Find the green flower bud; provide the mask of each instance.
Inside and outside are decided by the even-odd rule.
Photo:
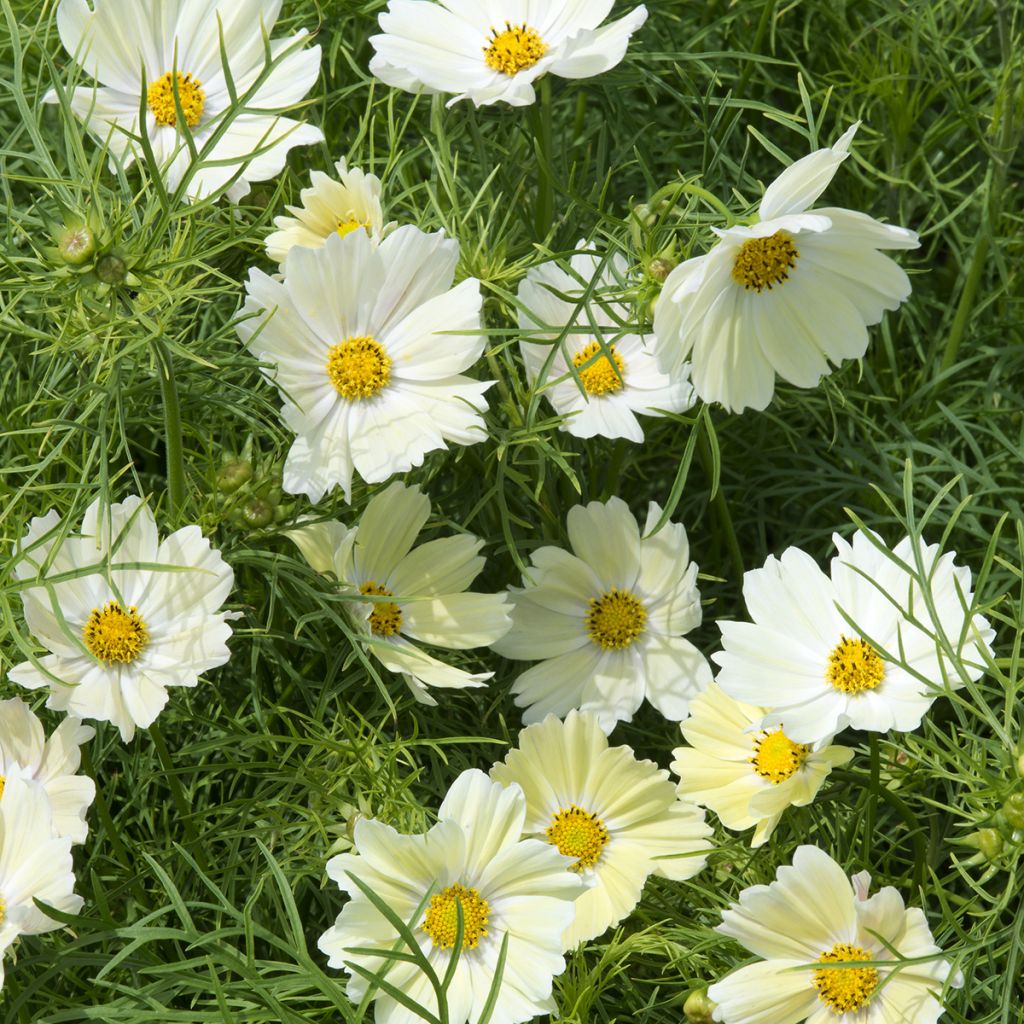
[[[79,266],[87,262],[95,252],[95,237],[88,225],[82,223],[67,227],[58,238],[58,249],[61,257],[65,263],[74,266]]]
[[[128,266],[124,259],[113,253],[106,253],[96,261],[95,273],[101,282],[108,285],[118,285],[124,283],[129,275]]]
[[[1024,754],[1021,754],[1018,758],[1016,764],[1017,773],[1020,778],[1024,779]]]
[[[982,828],[968,836],[962,841],[964,845],[977,849],[984,859],[993,862],[998,859],[1002,852],[1004,843],[1003,837],[997,829],[991,828]]]
[[[683,1009],[685,1017],[690,1024],[712,1024],[713,1018],[712,1013],[716,1005],[708,997],[706,989],[700,989],[691,993],[685,1001]]]
[[[660,283],[665,281],[676,265],[675,261],[662,257],[657,257],[651,261],[648,267],[648,273],[652,278]]]
[[[245,523],[252,528],[262,528],[271,524],[274,519],[274,510],[272,506],[260,498],[253,498],[242,508],[242,516]]]
[[[1004,803],[1001,809],[1003,815],[1008,824],[1015,829],[1019,829],[1024,828],[1024,792],[1018,792],[1010,795]]]
[[[253,477],[253,468],[249,462],[230,462],[221,467],[217,474],[217,487],[222,492],[230,494],[238,490],[248,482]]]

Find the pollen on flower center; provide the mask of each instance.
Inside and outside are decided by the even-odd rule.
[[[788,779],[801,768],[810,750],[809,746],[795,743],[787,738],[781,728],[773,732],[763,732],[754,741],[754,755],[749,759],[756,774],[774,784],[778,784]]]
[[[834,968],[818,969],[813,972],[813,983],[820,1000],[838,1014],[859,1010],[867,1001],[877,987],[879,979],[878,970],[868,967]],[[818,958],[820,963],[839,963],[853,961],[869,961],[873,958],[869,950],[846,943],[838,943],[830,950],[822,953]]]
[[[578,871],[594,866],[609,841],[609,832],[600,817],[572,803],[570,807],[561,809],[555,813],[545,833],[549,843],[556,846],[560,853],[576,860],[571,870]]]
[[[331,348],[326,368],[330,381],[341,396],[351,401],[375,397],[383,391],[390,382],[391,360],[380,343],[368,336],[359,336],[350,338]]]
[[[93,609],[83,629],[83,640],[90,653],[99,660],[108,663],[131,664],[139,656],[149,641],[149,633],[144,621],[134,606],[125,609],[116,601],[111,600],[102,608]]]
[[[201,82],[190,74],[185,74],[168,72],[149,85],[147,93],[148,106],[160,126],[175,127],[177,123],[177,109],[175,103],[174,91],[176,83],[180,105],[186,122],[189,128],[195,128],[199,123],[204,110],[205,96]]]
[[[885,678],[885,664],[882,658],[867,642],[860,638],[851,638],[841,635],[840,643],[833,649],[829,656],[826,674],[827,680],[835,689],[848,694],[856,694],[876,688]]]
[[[506,20],[504,31],[499,31],[492,26],[489,44],[484,48],[485,62],[492,69],[512,76],[537,64],[546,53],[548,48],[537,31],[524,24],[514,26]]]
[[[2,798],[5,786],[6,779],[4,775],[0,775],[0,798]]]
[[[736,255],[732,273],[733,280],[748,290],[755,290],[759,293],[787,280],[799,257],[799,253],[792,238],[787,232],[781,230],[768,237],[747,239]]]
[[[5,920],[6,916],[6,904],[4,899],[0,896],[0,925],[2,925]]]
[[[398,604],[391,602],[375,602],[368,620],[373,636],[388,637],[398,634],[401,629],[403,619],[401,610]],[[374,596],[394,596],[391,591],[373,581],[367,581],[359,587],[360,594]]]
[[[587,394],[598,397],[619,391],[623,386],[624,362],[617,353],[614,346],[606,346],[606,350],[610,355],[603,353],[599,344],[595,340],[574,356],[573,361],[575,367],[579,368],[579,378]]]
[[[453,884],[432,897],[426,912],[421,927],[430,937],[436,949],[454,949],[458,923],[458,906],[462,905],[463,929],[462,948],[467,949],[476,949],[480,939],[487,936],[487,925],[489,917],[489,903],[480,897],[477,888],[467,888],[460,884]]]
[[[585,623],[590,638],[606,650],[621,650],[633,643],[643,632],[646,626],[647,614],[643,604],[631,593],[614,587],[599,598],[591,599]]]
[[[341,237],[344,237],[361,228],[368,230],[369,226],[367,223],[357,219],[351,219],[339,222],[335,232]]]

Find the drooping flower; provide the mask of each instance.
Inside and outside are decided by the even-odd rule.
[[[695,403],[686,367],[670,378],[660,371],[647,339],[628,330],[630,312],[621,301],[601,301],[602,293],[621,290],[626,274],[625,261],[618,255],[603,265],[600,257],[580,252],[572,257],[569,272],[553,261],[531,269],[518,289],[520,328],[524,333],[519,345],[530,383],[548,399],[557,414],[569,417],[561,428],[580,438],[599,436],[642,442],[644,435],[636,414],[656,416],[662,411],[682,412]]]
[[[50,805],[55,835],[70,837],[75,844],[84,842],[88,832],[86,813],[95,797],[95,783],[87,776],[77,774],[81,760],[80,747],[94,736],[95,730],[72,716],[65,718],[49,738],[45,737],[42,724],[25,702],[16,697],[0,703],[0,796],[6,783],[12,778],[26,778],[43,786]]]
[[[350,898],[333,926],[319,938],[319,947],[329,958],[329,966],[349,970],[348,997],[357,1004],[367,995],[368,981],[349,967],[350,963],[379,974],[389,961],[357,949],[390,950],[402,945],[396,930],[351,879],[358,878],[410,925],[421,949],[440,978],[448,971],[456,942],[458,905],[463,917],[462,945],[447,996],[449,1024],[478,1021],[493,983],[503,942],[507,939],[507,953],[491,1023],[514,1024],[553,1010],[552,979],[564,969],[562,935],[573,919],[575,899],[584,891],[584,881],[571,868],[571,861],[546,842],[521,838],[527,807],[520,788],[492,783],[481,771],[469,770],[460,774],[440,807],[437,824],[423,835],[403,835],[381,822],[360,818],[354,830],[355,853],[340,854],[328,862],[327,873]],[[386,976],[389,983],[431,1013],[438,1014],[436,996],[424,973],[414,964],[393,961]],[[422,1019],[379,988],[374,995],[379,1024],[414,1024]]]
[[[505,785],[519,785],[526,799],[525,835],[546,841],[575,861],[574,868],[591,886],[576,902],[576,919],[563,937],[567,948],[596,937],[625,918],[637,905],[648,877],[652,874],[678,881],[693,877],[704,867],[711,846],[703,812],[687,800],[680,800],[666,772],[647,760],[638,761],[628,746],[611,747],[595,715],[571,711],[563,722],[553,715],[521,732],[517,747],[490,770],[491,778]]]
[[[62,928],[63,924],[46,915],[34,903],[35,898],[63,913],[77,914],[84,902],[74,891],[75,880],[71,851],[71,836],[55,836],[50,805],[43,785],[18,776],[6,779],[0,799],[0,989],[4,979],[4,956],[8,948],[22,935],[40,934]]]
[[[866,892],[862,897],[837,862],[815,846],[801,846],[795,851],[792,866],[780,866],[774,883],[746,888],[738,901],[723,913],[723,922],[716,930],[736,940],[762,961],[740,968],[709,988],[708,995],[717,1006],[713,1016],[726,1024],[861,1022],[865,1024],[934,1024],[943,1011],[938,996],[945,982],[959,988],[964,983],[959,973],[950,980],[951,968],[934,942],[923,911],[907,907],[897,890],[887,886],[868,899],[864,875],[856,879]]]
[[[471,277],[452,287],[459,250],[457,242],[404,225],[376,245],[364,230],[328,237],[322,249],[293,248],[286,257],[283,283],[253,268],[249,277],[244,312],[251,315],[236,326],[239,336],[257,358],[271,367],[267,372],[282,393],[284,421],[297,435],[285,463],[283,489],[317,502],[328,490],[340,485],[349,501],[354,471],[371,484],[421,465],[426,454],[453,444],[468,445],[485,440],[483,393],[493,384],[461,375],[481,357],[486,341],[482,324],[480,284]]]
[[[619,20],[599,28],[612,9],[613,0],[551,0],[544,4],[521,0],[469,4],[463,0],[390,0],[387,10],[378,17],[382,33],[369,38],[375,52],[369,70],[387,85],[405,90],[455,94],[448,106],[468,97],[477,107],[502,101],[516,107],[535,102],[534,82],[547,72],[568,79],[590,78],[604,73],[622,62],[631,37],[646,22],[647,10],[641,5]]]
[[[832,148],[821,149],[793,163],[766,189],[755,224],[714,230],[720,241],[708,254],[684,261],[668,276],[655,310],[656,350],[663,369],[671,374],[687,359],[692,360],[692,379],[698,396],[708,402],[719,402],[731,411],[766,408],[774,393],[776,374],[797,387],[812,388],[844,360],[863,357],[868,345],[867,327],[880,322],[885,311],[895,310],[912,292],[908,275],[880,250],[915,249],[919,237],[908,229],[882,223],[865,214],[838,208],[810,209],[846,158],[857,126],[852,126]]]
[[[112,167],[119,160],[126,167],[139,155],[140,107],[146,106],[145,127],[154,154],[172,191],[176,189],[194,161],[178,116],[184,119],[198,152],[221,130],[232,103],[230,90],[243,97],[265,69],[264,33],[270,37],[281,7],[280,0],[104,0],[61,0],[57,13],[57,25],[63,47],[98,84],[75,88],[70,97],[71,110],[110,151]],[[249,184],[279,175],[290,149],[323,141],[321,129],[274,113],[297,105],[311,89],[319,75],[320,47],[302,48],[308,33],[300,31],[289,38],[270,40],[270,54],[279,61],[203,158],[186,188],[189,198],[209,196],[240,175],[227,193],[235,200],[249,193]],[[53,90],[45,98],[46,102],[58,102]],[[222,64],[222,45],[228,68]]]
[[[308,248],[322,248],[327,238],[335,233],[343,237],[350,232],[362,229],[375,241],[379,242],[391,225],[385,226],[381,202],[381,181],[376,175],[364,173],[360,168],[349,168],[344,158],[336,163],[337,180],[317,170],[311,173],[311,187],[300,191],[300,206],[286,206],[291,216],[274,217],[276,229],[266,240],[267,255],[273,260],[283,265],[287,252],[296,245]]]
[[[994,633],[984,616],[968,613],[973,594],[970,568],[954,565],[955,554],[905,537],[891,552],[880,548],[878,539],[858,531],[850,544],[836,533],[829,577],[807,553],[792,547],[744,576],[743,596],[753,622],[720,622],[724,650],[711,656],[722,667],[717,680],[723,691],[736,699],[770,708],[761,727],[783,725],[790,740],[803,744],[819,742],[848,726],[868,731],[913,731],[946,684],[953,689],[964,685],[960,671],[973,681],[984,673]],[[938,642],[942,637],[958,651],[955,665],[942,651]],[[923,573],[918,575],[914,546],[918,546]]]
[[[225,663],[229,659],[227,613],[219,610],[233,586],[233,572],[195,525],[186,526],[160,541],[152,510],[135,495],[106,507],[97,499],[87,508],[79,534],[62,536],[62,521],[55,510],[33,519],[20,547],[20,556],[14,571],[17,579],[35,584],[21,591],[28,630],[51,652],[36,662],[25,662],[11,669],[8,677],[28,689],[49,688],[48,707],[116,725],[125,741],[132,739],[136,727],[148,728],[168,701],[168,686],[195,687],[202,673]]]
[[[765,730],[757,727],[769,710],[735,701],[713,683],[690,703],[690,716],[680,727],[689,746],[675,748],[672,769],[680,779],[678,790],[681,796],[715,812],[727,829],[740,831],[755,827],[750,846],[759,847],[769,839],[787,807],[810,805],[833,767],[847,763],[855,753],[852,749],[831,744],[828,739],[812,744],[794,743],[781,727]]]
[[[514,604],[512,630],[493,647],[502,656],[518,660],[543,660],[517,677],[512,687],[517,706],[526,708],[522,719],[528,724],[541,721],[551,712],[562,717],[574,708],[595,713],[607,734],[618,721],[629,721],[646,697],[667,719],[685,719],[689,700],[711,682],[711,669],[703,655],[683,635],[700,624],[702,615],[695,563],[691,562],[685,527],[668,522],[655,534],[641,538],[640,527],[624,501],[614,498],[571,508],[566,521],[573,554],[550,545],[532,552],[529,576],[522,588],[509,588]],[[659,506],[651,502],[643,534],[649,534],[663,514]]]
[[[378,600],[352,603],[354,623],[367,638],[369,651],[390,671],[401,674],[417,701],[430,705],[437,705],[430,688],[457,689],[483,686],[493,673],[471,673],[448,664],[427,653],[420,644],[452,651],[489,646],[511,627],[510,606],[504,593],[484,594],[465,591],[484,568],[485,560],[479,553],[483,542],[467,533],[435,539],[413,549],[414,542],[430,516],[431,501],[418,487],[395,482],[370,500],[357,526],[351,529],[338,522],[310,523],[288,533],[315,571],[333,574],[346,589]]]

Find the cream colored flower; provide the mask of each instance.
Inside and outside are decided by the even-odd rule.
[[[186,526],[160,541],[152,510],[134,495],[123,502],[103,507],[97,499],[87,508],[79,534],[62,536],[62,522],[56,511],[32,520],[14,571],[17,579],[35,583],[21,592],[29,631],[52,653],[10,669],[9,679],[29,689],[49,688],[48,707],[116,725],[125,741],[133,737],[136,727],[148,728],[168,701],[168,686],[195,687],[201,674],[224,663],[230,658],[228,613],[219,610],[233,587],[233,572],[196,526]]]
[[[421,645],[450,650],[486,647],[508,632],[511,624],[510,607],[505,593],[488,594],[465,592],[484,567],[480,540],[466,533],[435,539],[413,549],[416,538],[429,518],[431,503],[418,487],[395,482],[370,500],[357,526],[351,529],[335,521],[305,525],[288,533],[315,571],[333,574],[347,590],[379,600],[352,603],[355,624],[366,637],[369,650],[388,670],[401,675],[418,702],[436,706],[431,688],[456,689],[483,686],[493,673],[470,673],[443,662],[425,651]]]
[[[711,845],[702,810],[678,797],[668,775],[649,760],[638,761],[629,746],[610,747],[595,715],[571,711],[563,722],[553,715],[519,733],[518,748],[510,751],[504,762],[491,767],[491,778],[505,785],[519,785],[526,799],[525,835],[546,841],[575,861],[574,869],[591,885],[576,902],[576,919],[563,936],[567,948],[596,937],[628,916],[639,902],[647,878],[652,874],[678,881],[693,877],[704,867]]]
[[[550,712],[562,717],[574,708],[595,713],[608,734],[618,721],[629,721],[646,697],[667,719],[685,719],[689,700],[712,681],[711,669],[702,653],[682,635],[700,625],[702,615],[695,563],[691,562],[686,531],[681,524],[667,523],[655,534],[649,535],[663,514],[659,506],[651,502],[643,532],[624,501],[614,498],[570,509],[567,519],[568,534],[573,553],[549,545],[532,552],[529,574],[522,588],[509,588],[514,604],[512,630],[493,647],[502,657],[540,662],[517,677],[512,688],[526,724],[542,721]]]
[[[365,949],[393,950],[402,946],[398,933],[352,880],[362,881],[403,920],[410,923],[421,950],[439,977],[454,967],[447,998],[449,1024],[477,1023],[493,983],[502,946],[507,940],[507,955],[490,1024],[514,1024],[554,1010],[552,979],[564,970],[562,935],[573,919],[574,903],[585,888],[582,879],[570,869],[572,863],[546,842],[521,838],[527,809],[520,789],[490,782],[483,773],[472,769],[459,775],[441,806],[437,823],[425,835],[402,835],[383,823],[362,818],[355,824],[355,853],[338,855],[328,862],[327,873],[350,898],[333,926],[319,938],[319,947],[329,958],[329,966],[349,971],[348,997],[357,1004],[367,995],[368,982],[349,965],[380,973],[388,962]],[[392,962],[386,980],[433,1015],[438,1013],[436,996],[425,975],[415,963]],[[420,1024],[422,1019],[379,988],[374,995],[377,1024]],[[452,965],[459,904],[464,918],[462,945],[456,964]]]
[[[716,930],[738,942],[762,960],[738,969],[710,988],[707,995],[717,1004],[714,1019],[729,1024],[935,1024],[943,1012],[938,998],[945,982],[959,988],[964,983],[959,973],[950,980],[951,967],[933,941],[924,913],[916,908],[907,909],[897,889],[886,887],[870,898],[860,898],[842,868],[823,851],[812,845],[797,848],[792,865],[778,868],[775,882],[745,889],[738,902],[723,912],[723,922]]]
[[[641,5],[619,20],[599,28],[611,11],[614,0],[547,0],[541,5],[532,0],[442,0],[438,3],[421,0],[390,0],[387,10],[378,17],[382,33],[369,38],[375,52],[369,71],[388,85],[410,91],[456,94],[448,106],[468,97],[477,107],[502,101],[516,107],[535,102],[533,82],[546,73],[569,79],[589,78],[604,73],[622,62],[631,37],[646,21],[647,9]]]
[[[459,243],[403,225],[377,246],[365,230],[330,236],[319,250],[294,246],[288,253],[282,283],[255,269],[250,272],[244,313],[252,315],[237,324],[238,334],[282,393],[284,422],[296,435],[284,466],[284,490],[317,501],[337,485],[350,501],[354,473],[369,483],[379,483],[422,464],[426,454],[455,445],[471,445],[486,439],[484,393],[493,385],[463,375],[482,355],[486,341],[481,316],[480,281],[470,278],[453,287]]]
[[[913,730],[946,685],[952,689],[965,685],[960,673],[972,680],[980,678],[992,654],[990,644],[995,635],[984,616],[967,613],[972,600],[971,571],[954,564],[955,554],[906,537],[889,552],[878,539],[858,531],[850,544],[837,534],[832,536],[837,552],[827,576],[811,556],[794,547],[744,575],[743,594],[752,622],[719,621],[724,649],[711,657],[720,667],[717,683],[731,697],[771,709],[761,724],[764,728],[784,724],[787,737],[798,743],[815,743],[849,727],[868,731]],[[941,651],[938,641],[942,636],[959,652],[955,664]],[[919,550],[923,575],[916,574],[915,547]],[[928,599],[921,582],[927,581]]]
[[[852,126],[832,148],[821,149],[793,163],[766,189],[755,224],[714,231],[720,242],[708,253],[683,262],[668,276],[655,310],[654,327],[661,368],[672,375],[689,358],[695,391],[705,402],[718,402],[731,411],[766,408],[774,394],[776,374],[797,387],[812,388],[844,360],[863,357],[868,345],[868,328],[908,298],[912,287],[906,273],[880,250],[915,249],[919,236],[905,228],[883,224],[864,214],[838,208],[810,209],[847,156],[857,125]]]
[[[623,289],[626,275],[625,261],[618,255],[603,265],[600,256],[577,252],[567,270],[552,261],[531,269],[518,289],[519,325],[523,332],[520,347],[530,384],[544,395],[558,415],[568,417],[561,428],[580,438],[599,436],[642,442],[645,437],[637,415],[653,416],[688,410],[695,401],[685,366],[672,378],[661,372],[647,338],[626,329],[632,314],[621,301],[603,300],[601,296]]]
[[[95,797],[95,783],[87,776],[77,774],[81,759],[80,747],[94,736],[95,730],[73,716],[65,718],[50,737],[46,739],[42,724],[26,703],[17,697],[0,703],[0,795],[8,780],[15,777],[28,779],[41,785],[45,791],[50,805],[55,835],[70,837],[75,844],[84,842],[88,832],[86,813]]]
[[[759,847],[769,839],[787,807],[810,805],[833,767],[847,763],[855,751],[823,740],[811,745],[793,743],[781,727],[763,731],[758,726],[769,710],[735,701],[714,683],[691,701],[690,716],[680,727],[689,746],[675,748],[672,769],[680,779],[678,790],[681,796],[714,811],[728,829],[741,831],[754,827],[751,847]]]
[[[146,107],[145,125],[152,149],[171,189],[176,189],[194,160],[178,122],[179,107],[198,152],[220,131],[232,100],[221,52],[222,43],[236,95],[244,95],[265,69],[264,34],[271,35],[281,7],[281,0],[92,0],[61,0],[57,13],[57,25],[63,47],[99,84],[75,88],[70,98],[71,110],[110,151],[112,166],[127,166],[137,157],[140,107]],[[240,174],[228,193],[235,200],[249,192],[251,183],[279,175],[291,148],[323,141],[321,129],[274,113],[300,103],[319,77],[320,46],[301,47],[308,34],[302,30],[289,38],[269,41],[271,55],[283,57],[217,140],[192,177],[186,192],[192,199],[211,195]],[[58,102],[54,90],[44,100]],[[141,95],[143,74],[147,93]]]
[[[268,257],[282,265],[288,252],[294,245],[310,248],[322,248],[327,238],[336,233],[342,236],[361,228],[377,243],[393,225],[385,226],[381,202],[381,181],[376,175],[364,173],[360,168],[349,169],[344,158],[336,163],[337,180],[317,170],[311,173],[311,187],[300,191],[301,206],[286,206],[291,216],[278,216],[273,220],[277,230],[268,236],[265,243]]]
[[[73,892],[75,883],[70,836],[56,837],[49,801],[43,785],[18,776],[7,779],[0,797],[0,990],[4,980],[4,957],[7,950],[20,936],[38,934],[62,928],[63,924],[48,916],[35,905],[35,898],[63,913],[78,914],[84,900]]]

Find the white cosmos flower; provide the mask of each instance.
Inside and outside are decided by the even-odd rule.
[[[552,715],[524,730],[503,763],[492,766],[490,777],[504,785],[519,785],[526,799],[525,834],[546,841],[575,861],[574,868],[591,886],[576,902],[576,919],[563,937],[567,948],[596,937],[624,919],[639,902],[645,882],[652,873],[678,882],[695,876],[706,863],[711,832],[700,809],[679,798],[666,772],[649,760],[638,761],[628,746],[611,747],[595,715],[571,711],[564,722]]]
[[[43,785],[17,776],[8,779],[0,797],[0,989],[4,979],[4,956],[7,950],[20,936],[38,934],[62,928],[63,924],[44,914],[34,903],[35,898],[64,913],[77,914],[84,900],[73,892],[75,881],[69,836],[55,836],[50,804]]]
[[[311,173],[311,187],[300,191],[301,206],[285,206],[291,216],[280,216],[273,218],[277,230],[268,236],[265,242],[268,256],[281,265],[291,247],[322,248],[327,237],[336,233],[342,236],[362,228],[376,242],[394,225],[385,226],[381,202],[381,181],[376,175],[364,173],[360,168],[349,169],[344,158],[336,163],[337,180],[317,170]]]
[[[196,685],[201,674],[228,661],[229,613],[219,611],[233,585],[233,572],[195,525],[186,526],[160,541],[152,511],[137,495],[106,507],[95,501],[87,508],[79,534],[62,536],[62,523],[56,511],[32,520],[14,571],[17,579],[35,584],[21,591],[26,622],[35,638],[51,652],[36,663],[27,662],[10,669],[9,679],[31,689],[49,688],[48,707],[116,725],[125,741],[133,737],[136,727],[148,728],[168,701],[167,687]],[[81,574],[57,581],[57,576]]]
[[[846,158],[857,126],[852,126],[832,148],[821,149],[793,163],[765,190],[756,224],[715,231],[720,241],[708,254],[685,261],[668,276],[655,310],[654,327],[661,367],[671,374],[686,358],[692,359],[692,378],[698,396],[708,402],[719,402],[731,411],[766,408],[774,394],[775,374],[797,387],[814,387],[833,365],[863,356],[868,344],[867,326],[878,323],[886,310],[895,310],[912,292],[907,273],[879,250],[912,249],[919,245],[918,236],[906,228],[883,224],[864,214],[838,208],[810,209]]]
[[[849,726],[868,731],[913,731],[946,684],[954,689],[982,676],[994,634],[985,617],[967,613],[973,596],[970,568],[955,565],[952,551],[939,555],[939,546],[920,543],[919,552],[935,616],[930,611],[916,568],[913,541],[906,537],[890,552],[879,549],[877,539],[858,531],[851,545],[837,534],[832,537],[837,551],[827,576],[810,555],[794,547],[744,575],[743,596],[753,622],[720,622],[724,650],[712,656],[721,668],[717,683],[732,697],[772,709],[762,723],[763,727],[784,724],[787,736],[797,743],[815,743]],[[944,637],[958,654],[955,664],[940,650],[937,641]]]
[[[750,846],[759,848],[769,839],[787,807],[810,805],[833,767],[847,763],[855,752],[849,748],[832,745],[828,739],[810,745],[793,743],[781,727],[763,731],[758,726],[769,710],[737,701],[725,694],[715,683],[691,701],[690,716],[680,727],[689,746],[674,749],[672,769],[679,777],[679,795],[715,812],[726,828],[739,831],[755,827]]]
[[[595,712],[606,734],[620,721],[629,721],[646,697],[667,719],[685,719],[690,699],[712,681],[711,669],[702,653],[682,636],[700,624],[702,615],[695,563],[691,562],[685,527],[667,522],[657,534],[641,538],[640,527],[624,501],[614,498],[571,508],[566,521],[573,554],[557,547],[542,547],[531,555],[530,577],[521,589],[509,589],[514,603],[512,631],[493,647],[502,656],[519,660],[543,660],[517,677],[512,688],[526,724],[542,721],[550,712],[562,717],[574,708]],[[649,533],[663,515],[659,505],[650,503],[644,534]]]
[[[66,717],[50,737],[46,738],[42,724],[25,702],[16,697],[0,703],[0,795],[9,780],[16,777],[29,779],[43,786],[50,804],[55,835],[70,837],[75,844],[84,842],[88,832],[86,813],[95,797],[95,783],[87,776],[77,774],[81,759],[80,746],[94,736],[95,730],[72,716]]]
[[[486,341],[481,320],[480,282],[471,278],[452,288],[459,249],[457,242],[404,225],[377,245],[364,230],[328,237],[322,249],[292,248],[286,257],[283,283],[254,268],[250,273],[244,312],[253,315],[236,326],[240,337],[257,359],[272,366],[268,373],[282,393],[284,423],[297,434],[284,467],[284,490],[316,501],[337,485],[350,501],[353,472],[372,484],[421,465],[426,454],[453,444],[468,445],[485,440],[483,393],[493,384],[461,375],[481,357]]]
[[[485,560],[479,553],[483,542],[466,533],[432,540],[414,549],[415,540],[430,516],[431,502],[418,488],[395,482],[369,501],[357,527],[349,528],[337,522],[313,523],[287,533],[315,571],[333,574],[347,590],[387,600],[352,603],[355,625],[369,637],[369,650],[388,670],[402,675],[416,700],[433,706],[437,703],[428,688],[458,689],[483,686],[493,673],[470,673],[440,661],[419,647],[419,643],[454,651],[488,646],[506,633],[511,626],[510,607],[505,593],[487,594],[465,592],[484,567]]]
[[[110,149],[112,166],[117,159],[127,167],[139,153],[131,135],[138,135],[143,71],[146,79],[146,128],[158,163],[164,168],[170,189],[176,189],[193,160],[182,132],[178,130],[174,86],[196,149],[200,151],[221,125],[231,99],[221,56],[221,40],[237,96],[246,93],[265,68],[264,37],[273,31],[283,0],[94,0],[92,9],[86,0],[61,0],[57,13],[57,27],[65,50],[100,84],[76,88],[70,99],[72,112]],[[273,56],[287,52],[207,155],[187,187],[189,197],[207,196],[226,185],[241,169],[241,177],[228,192],[234,200],[248,193],[250,182],[269,179],[281,172],[290,148],[320,142],[324,137],[320,129],[270,112],[299,104],[319,75],[320,47],[301,48],[308,34],[302,30],[289,38],[270,41]],[[56,94],[51,90],[45,101],[56,102]]]
[[[492,783],[481,771],[469,770],[460,774],[440,807],[438,822],[424,835],[404,835],[377,821],[360,819],[354,829],[355,854],[341,854],[328,862],[327,873],[351,898],[335,922],[317,943],[333,967],[345,969],[351,963],[378,974],[389,961],[351,948],[390,950],[402,944],[396,931],[352,881],[353,876],[363,882],[409,925],[439,978],[447,971],[456,937],[458,904],[463,908],[463,944],[447,996],[449,1024],[476,1024],[492,985],[503,940],[508,939],[507,956],[491,1023],[514,1024],[553,1010],[552,979],[564,969],[562,934],[573,920],[575,899],[584,891],[584,881],[571,869],[571,861],[545,842],[521,838],[527,807],[520,788]],[[394,962],[386,976],[389,983],[436,1016],[438,1002],[425,974],[414,964]],[[421,1019],[378,988],[375,996],[377,1024],[417,1024]],[[352,970],[346,993],[354,1003],[362,1001],[369,983]]]
[[[588,78],[604,73],[622,62],[631,36],[646,22],[647,10],[641,5],[619,20],[599,28],[611,11],[614,0],[550,0],[542,4],[529,0],[390,0],[387,10],[378,17],[382,33],[369,38],[375,52],[369,70],[388,85],[410,91],[456,94],[448,106],[468,97],[477,107],[501,101],[517,107],[534,103],[533,82],[547,72],[568,79]]]
[[[601,268],[601,258],[580,252],[572,257],[569,272],[552,261],[531,269],[519,287],[519,327],[524,332],[520,347],[530,384],[540,388],[558,415],[569,417],[561,428],[580,438],[602,436],[642,442],[644,435],[636,414],[658,416],[658,411],[683,412],[695,403],[687,368],[679,369],[673,380],[661,371],[646,338],[623,329],[632,314],[622,302],[600,302],[602,292],[621,290],[626,274],[625,261],[617,254]]]
[[[780,866],[774,883],[746,888],[738,901],[723,913],[723,922],[716,930],[738,941],[762,961],[742,967],[708,989],[709,998],[717,1004],[713,1018],[726,1024],[798,1024],[933,1024],[943,1012],[938,996],[952,969],[934,942],[922,910],[906,907],[897,889],[886,887],[870,898],[860,898],[842,868],[823,851],[813,846],[801,846],[795,851],[792,866]],[[948,983],[959,988],[964,982],[958,972]],[[921,962],[902,965],[899,961],[921,958]],[[850,962],[861,966],[832,966]]]

